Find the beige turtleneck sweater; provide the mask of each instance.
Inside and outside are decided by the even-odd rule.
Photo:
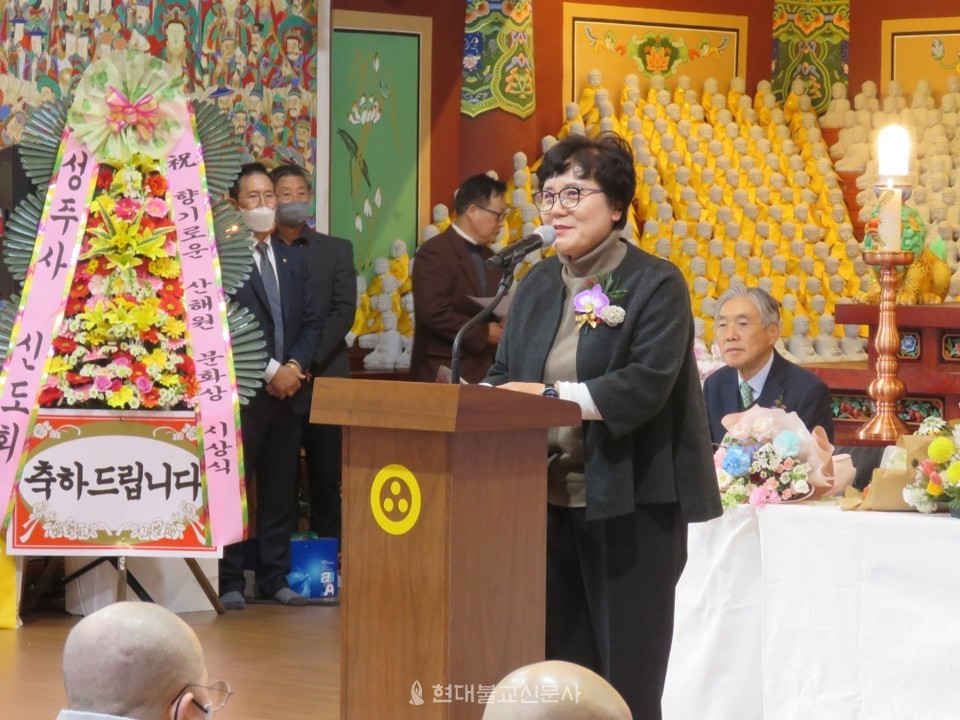
[[[619,266],[626,253],[626,246],[620,240],[618,232],[614,232],[598,246],[582,257],[574,259],[557,252],[562,266],[561,277],[566,288],[565,300],[560,324],[544,368],[544,382],[549,384],[561,381],[577,381],[576,358],[580,332],[591,332],[589,325],[577,332],[572,298],[587,287],[587,281],[599,275],[611,272]],[[585,507],[584,466],[582,425],[570,427],[551,428],[548,435],[549,460],[548,471],[548,500],[551,504],[570,507]]]

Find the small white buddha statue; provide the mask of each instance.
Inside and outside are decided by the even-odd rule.
[[[793,320],[793,332],[786,341],[786,347],[788,351],[802,362],[811,362],[815,360],[817,354],[810,336],[810,322],[808,317],[801,314],[796,314]]]
[[[818,320],[818,333],[813,342],[814,349],[817,355],[821,360],[832,361],[838,361],[844,358],[837,337],[833,334],[835,329],[835,320],[832,314],[822,314]]]
[[[847,361],[862,362],[867,360],[866,346],[867,342],[866,338],[860,338],[860,326],[855,324],[847,324],[843,326],[843,336],[840,340],[840,348],[843,359]]]

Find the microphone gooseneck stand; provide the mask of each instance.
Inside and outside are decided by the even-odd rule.
[[[488,318],[509,290],[514,281],[514,266],[523,258],[518,258],[515,262],[503,267],[504,274],[497,291],[492,301],[476,315],[466,322],[456,335],[452,345],[451,372],[451,383],[460,384],[460,349],[463,339],[468,332],[478,324]]]

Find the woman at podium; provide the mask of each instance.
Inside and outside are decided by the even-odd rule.
[[[541,190],[533,196],[543,222],[557,230],[556,255],[537,263],[519,284],[488,381],[503,388],[576,402],[582,408],[582,425],[551,430],[548,475],[546,657],[581,664],[601,674],[623,695],[635,718],[658,718],[673,629],[674,590],[686,559],[687,524],[722,514],[708,427],[693,350],[694,330],[687,285],[678,269],[670,262],[651,255],[619,239],[637,185],[631,149],[617,136],[603,135],[595,139],[571,135],[550,148],[537,171]]]

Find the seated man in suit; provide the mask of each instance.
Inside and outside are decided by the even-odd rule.
[[[767,292],[757,287],[740,286],[728,290],[721,295],[716,304],[714,332],[719,346],[721,357],[727,366],[716,371],[704,383],[704,393],[713,444],[721,443],[726,431],[721,423],[724,416],[745,410],[754,404],[769,408],[777,407],[797,413],[808,429],[821,426],[832,443],[834,438],[834,430],[829,389],[819,377],[782,357],[773,347],[780,336],[779,303]]]

